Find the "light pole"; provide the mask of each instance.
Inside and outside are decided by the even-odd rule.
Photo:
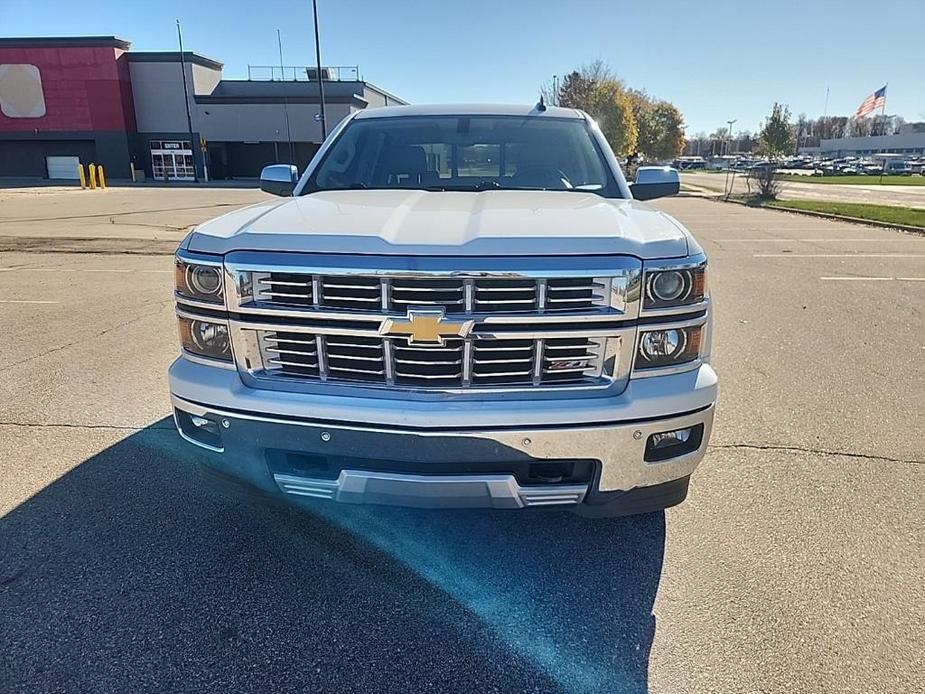
[[[737,122],[737,119],[727,120],[728,129],[727,133],[726,154],[729,155],[729,145],[731,142],[733,124]],[[735,174],[735,169],[732,169],[732,175],[731,184],[729,184],[728,189],[729,190],[724,192],[727,199],[732,192],[734,184]],[[729,168],[727,168],[726,183],[729,183]],[[725,184],[723,189],[725,190]]]
[[[733,124],[737,122],[737,119],[734,119],[726,121],[728,125],[727,136],[727,154],[729,154],[728,148],[731,142],[732,134],[732,128]]]
[[[312,0],[316,56],[316,63],[319,86],[320,110],[322,137],[322,144],[326,138],[326,125],[325,104],[320,47],[319,30],[317,8],[317,0]]]
[[[183,83],[184,101],[185,101],[188,130],[190,137],[190,144],[193,160],[193,167],[194,181],[199,183],[199,178],[198,169],[196,165],[196,152],[198,143],[194,142],[194,136],[191,115],[191,110],[186,76],[182,34],[179,18],[176,22],[178,37],[180,60],[181,74]],[[203,165],[205,161],[205,156],[203,153]]]
[[[286,127],[289,152],[289,163],[294,165],[295,161],[290,119],[288,108],[288,98],[285,91],[287,87],[285,83],[284,70],[283,54],[280,29],[277,29],[277,33],[281,74],[281,81],[283,89],[284,100],[283,104]]]

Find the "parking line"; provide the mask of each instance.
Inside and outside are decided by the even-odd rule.
[[[77,272],[100,273],[159,273],[172,274],[174,270],[131,269],[118,268],[104,269],[72,268],[23,268],[14,267],[10,268],[0,268],[0,271],[46,272]]]
[[[868,277],[848,276],[846,277],[820,277],[819,279],[823,281],[913,281],[925,281],[925,278],[903,277]]]
[[[813,254],[775,253],[761,254],[752,254],[756,258],[925,258],[925,254],[905,254],[895,253],[873,254],[850,253],[834,254]]]
[[[56,301],[30,300],[4,300],[0,299],[0,304],[58,304],[62,302]]]
[[[724,239],[713,239],[714,242],[721,243],[730,243],[734,242],[749,243],[783,243],[806,242],[865,242],[878,243],[890,240],[906,240],[906,238],[898,236],[895,238],[881,239],[875,238],[794,238],[790,239],[786,238],[776,239],[748,239],[744,238]]]

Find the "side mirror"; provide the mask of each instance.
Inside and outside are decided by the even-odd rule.
[[[635,182],[630,185],[634,199],[643,201],[677,194],[680,190],[680,180],[678,171],[668,166],[644,166],[637,170]]]
[[[291,196],[299,177],[298,167],[287,164],[275,164],[263,168],[260,177],[260,187],[263,191],[280,196]]]

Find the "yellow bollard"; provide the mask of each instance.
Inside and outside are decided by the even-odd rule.
[[[80,184],[81,189],[85,189],[87,184],[85,175],[83,165],[78,163],[77,167]]]
[[[104,168],[102,165],[97,165],[99,185],[100,189],[106,189],[106,181],[105,177]]]
[[[96,172],[96,166],[91,162],[88,166],[89,176],[89,186],[91,190],[96,189],[97,185]]]

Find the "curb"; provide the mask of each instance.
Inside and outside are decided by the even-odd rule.
[[[731,199],[725,200],[720,197],[713,199],[719,202],[724,202],[744,206],[749,208],[784,212],[808,216],[852,223],[881,228],[888,228],[919,235],[925,235],[925,227],[880,221],[843,215],[801,209],[775,205],[750,205],[744,201]]]

